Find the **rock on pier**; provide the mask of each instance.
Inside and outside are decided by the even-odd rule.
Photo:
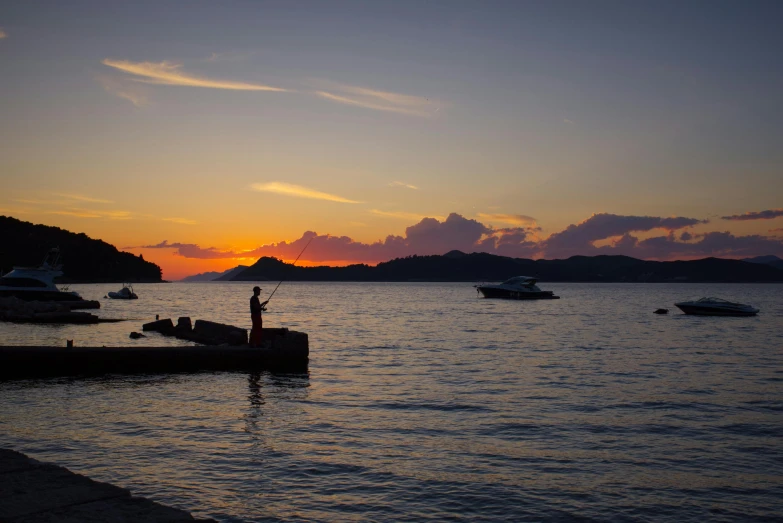
[[[105,483],[97,482],[59,466],[43,463],[11,450],[0,449],[0,520],[4,523],[55,523],[125,522],[146,523],[183,523],[187,522],[216,523],[210,519],[195,519],[186,511],[165,506],[143,498],[132,496],[128,490]]]

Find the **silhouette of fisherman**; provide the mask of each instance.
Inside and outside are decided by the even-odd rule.
[[[268,301],[260,302],[258,297],[262,289],[256,285],[253,289],[253,295],[250,300],[250,307],[252,326],[249,343],[250,347],[260,347],[262,340],[262,312],[266,310],[265,307]]]

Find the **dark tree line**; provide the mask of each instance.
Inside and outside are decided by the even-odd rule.
[[[0,215],[0,272],[5,273],[11,270],[13,266],[39,266],[51,248],[60,247],[64,276],[60,278],[60,282],[160,282],[162,274],[159,266],[144,260],[142,256],[120,251],[115,247],[101,240],[90,239],[85,233],[76,234],[56,227],[35,224]]]
[[[562,260],[535,260],[505,257],[484,253],[465,254],[453,251],[445,255],[411,256],[381,263],[374,267],[362,264],[339,267],[296,267],[274,258],[264,257],[245,270],[226,279],[234,281],[288,280],[305,281],[499,281],[520,275],[535,277],[548,282],[783,282],[783,272],[771,265],[726,259],[712,258],[688,261],[659,262],[641,260],[625,256],[575,256]]]

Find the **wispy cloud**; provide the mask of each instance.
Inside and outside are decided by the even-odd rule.
[[[400,211],[384,211],[376,209],[371,209],[370,213],[380,216],[409,220],[421,220],[427,217],[442,220],[445,218],[441,216],[429,215],[430,216],[419,214]]]
[[[121,80],[104,75],[97,75],[96,80],[101,83],[105,91],[118,97],[130,101],[135,107],[142,107],[148,105],[148,97],[145,88],[141,85],[135,82]]]
[[[32,205],[57,205],[63,202],[56,202],[43,200],[31,199],[14,199],[15,202],[20,203]]]
[[[440,108],[440,102],[424,97],[371,89],[362,87],[326,82],[327,86],[320,90],[316,90],[314,94],[325,99],[339,103],[377,110],[404,114],[421,117],[432,117]]]
[[[23,209],[0,207],[0,215],[9,215],[7,216],[18,214],[27,214],[25,213],[31,212],[30,211]]]
[[[102,64],[139,77],[135,81],[159,85],[185,86],[220,89],[251,91],[261,91],[284,92],[286,89],[259,84],[205,78],[190,74],[182,70],[182,65],[166,61],[158,63],[150,62],[134,62],[123,60],[104,59]]]
[[[356,86],[340,85],[339,89],[345,92],[357,95],[380,100],[399,106],[416,107],[425,107],[431,104],[428,98],[370,89]]]
[[[270,182],[268,183],[259,183],[251,185],[252,190],[263,192],[267,192],[303,198],[316,199],[345,203],[362,203],[353,200],[296,185],[279,182]]]
[[[226,52],[213,52],[203,60],[206,62],[238,62],[250,58],[253,54],[253,52],[228,51]]]
[[[478,217],[489,222],[498,222],[505,223],[517,226],[523,226],[527,225],[534,226],[537,224],[536,219],[530,216],[513,214],[496,214],[478,213],[477,216]]]
[[[765,220],[772,219],[783,216],[783,209],[773,209],[756,212],[749,212],[739,215],[724,216],[720,218],[724,220],[737,221],[760,220]]]
[[[134,218],[129,211],[98,211],[86,209],[67,209],[65,210],[56,210],[46,211],[47,214],[61,215],[95,219],[96,218],[102,218],[114,220],[128,220]]]
[[[421,111],[399,107],[389,106],[373,103],[370,101],[351,98],[337,95],[323,91],[316,91],[316,95],[332,101],[349,105],[353,105],[365,108],[383,111],[401,113],[416,116],[426,117],[430,115]]]
[[[90,197],[88,196],[69,193],[53,193],[54,195],[73,200],[92,203],[98,203],[109,204],[114,203],[113,201],[102,199]]]
[[[0,39],[3,39],[8,37],[8,34],[2,29],[0,29]]]
[[[162,218],[163,221],[166,221],[184,225],[197,225],[198,223],[197,221],[189,219],[176,217],[173,217],[169,218]]]
[[[398,181],[395,181],[390,183],[389,182],[388,186],[393,187],[401,187],[414,190],[420,189],[416,186],[402,182]]]

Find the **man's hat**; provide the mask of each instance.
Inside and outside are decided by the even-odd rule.
[[[256,286],[253,289],[253,291],[259,290],[257,291],[263,290],[260,287]]]

